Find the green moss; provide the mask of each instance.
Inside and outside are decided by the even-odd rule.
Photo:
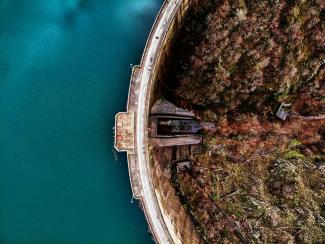
[[[290,148],[302,145],[301,141],[300,141],[296,139],[292,139],[294,140],[291,140],[289,144],[289,148]]]
[[[218,176],[214,173],[211,173],[211,180],[212,192],[211,196],[214,201],[218,201],[220,198],[220,193],[218,187],[219,180]]]
[[[277,92],[273,94],[273,99],[279,102],[283,102],[287,100],[288,100],[290,94],[289,93],[290,88],[289,88],[285,90],[282,89]]]
[[[240,134],[233,136],[231,139],[239,141],[242,141],[243,140],[243,136]]]
[[[224,228],[221,233],[221,236],[224,237],[229,237],[230,235],[228,228]]]
[[[294,223],[296,220],[296,216],[291,212],[288,211],[286,212],[282,215],[282,220],[285,225],[290,225],[294,224]]]
[[[285,157],[286,159],[299,158],[304,158],[305,156],[303,154],[302,155],[300,151],[296,150],[289,150],[285,152]]]
[[[245,213],[240,204],[237,204],[233,203],[235,204],[228,203],[227,208],[228,213],[231,214],[235,215],[237,218],[242,219],[245,215]]]
[[[238,69],[237,64],[232,64],[234,65],[231,65],[229,69],[228,68],[227,72],[229,76],[230,77],[237,72]]]

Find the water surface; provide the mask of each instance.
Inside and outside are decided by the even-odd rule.
[[[160,0],[0,0],[0,243],[149,243],[151,239],[146,222],[136,202],[131,204],[131,192],[125,155],[119,155],[119,160],[115,161],[112,153],[113,139],[113,119],[116,112],[125,110],[129,82],[130,64],[138,63],[150,28],[161,4]]]

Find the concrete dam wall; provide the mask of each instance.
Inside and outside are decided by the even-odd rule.
[[[127,111],[116,115],[115,134],[115,148],[119,151],[126,151],[128,155],[128,164],[130,180],[134,197],[140,200],[141,205],[153,235],[157,243],[198,243],[200,242],[193,225],[179,199],[175,194],[175,190],[170,181],[163,168],[152,156],[152,149],[149,143],[148,136],[148,126],[149,112],[153,104],[157,98],[154,93],[162,73],[166,71],[166,61],[170,53],[170,48],[174,38],[180,28],[190,13],[198,8],[199,0],[166,0],[163,5],[158,15],[147,42],[140,65],[133,68],[131,77],[127,107]]]

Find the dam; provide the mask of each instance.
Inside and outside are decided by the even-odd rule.
[[[199,243],[200,240],[195,231],[193,225],[181,203],[175,195],[175,191],[163,170],[158,164],[153,165],[150,161],[151,154],[150,148],[157,146],[157,150],[165,150],[163,155],[173,155],[168,151],[170,147],[160,147],[163,146],[180,145],[177,148],[177,155],[184,155],[179,157],[181,158],[191,153],[201,141],[201,135],[194,133],[174,138],[152,138],[152,126],[150,126],[154,118],[150,113],[155,113],[154,104],[157,100],[153,92],[156,86],[160,74],[165,67],[163,65],[166,58],[169,54],[169,49],[173,38],[190,12],[195,11],[198,5],[199,0],[165,0],[150,33],[143,55],[141,62],[138,66],[133,67],[130,83],[129,94],[127,104],[126,111],[117,114],[115,124],[115,147],[118,152],[127,152],[128,165],[130,180],[134,197],[139,200],[149,225],[151,231],[157,243]],[[180,109],[174,109],[173,118],[177,117],[183,119],[187,119],[196,117],[191,112]]]

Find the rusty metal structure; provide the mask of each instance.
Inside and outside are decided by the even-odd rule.
[[[165,100],[159,99],[153,106],[150,113],[148,129],[149,143],[152,147],[163,147],[174,146],[189,145],[200,144],[202,140],[202,136],[200,134],[202,127],[199,122],[195,119],[195,115],[191,112],[177,107],[171,103]]]
[[[168,118],[168,112],[172,117],[173,121],[165,120],[162,124],[174,123],[176,132],[186,125],[193,129],[193,133],[174,137],[164,137],[165,141],[160,139],[156,143],[166,146],[177,145],[177,139],[179,145],[200,143],[202,137],[195,132],[198,126],[194,119],[194,114],[190,112],[165,103],[164,106],[154,105],[155,97],[153,93],[160,75],[165,68],[164,63],[169,54],[173,38],[186,19],[187,15],[196,10],[200,0],[165,0],[154,24],[147,42],[140,65],[133,67],[131,78],[126,112],[116,114],[115,131],[115,149],[127,152],[128,166],[131,185],[134,198],[139,199],[153,236],[157,243],[200,243],[192,223],[187,216],[186,212],[175,194],[174,189],[160,166],[150,161],[150,149],[154,143],[153,138],[149,138],[150,130],[150,123],[155,119]],[[167,110],[163,117],[155,113],[162,108]],[[185,145],[185,150],[194,150]],[[178,155],[183,151],[181,146]]]

